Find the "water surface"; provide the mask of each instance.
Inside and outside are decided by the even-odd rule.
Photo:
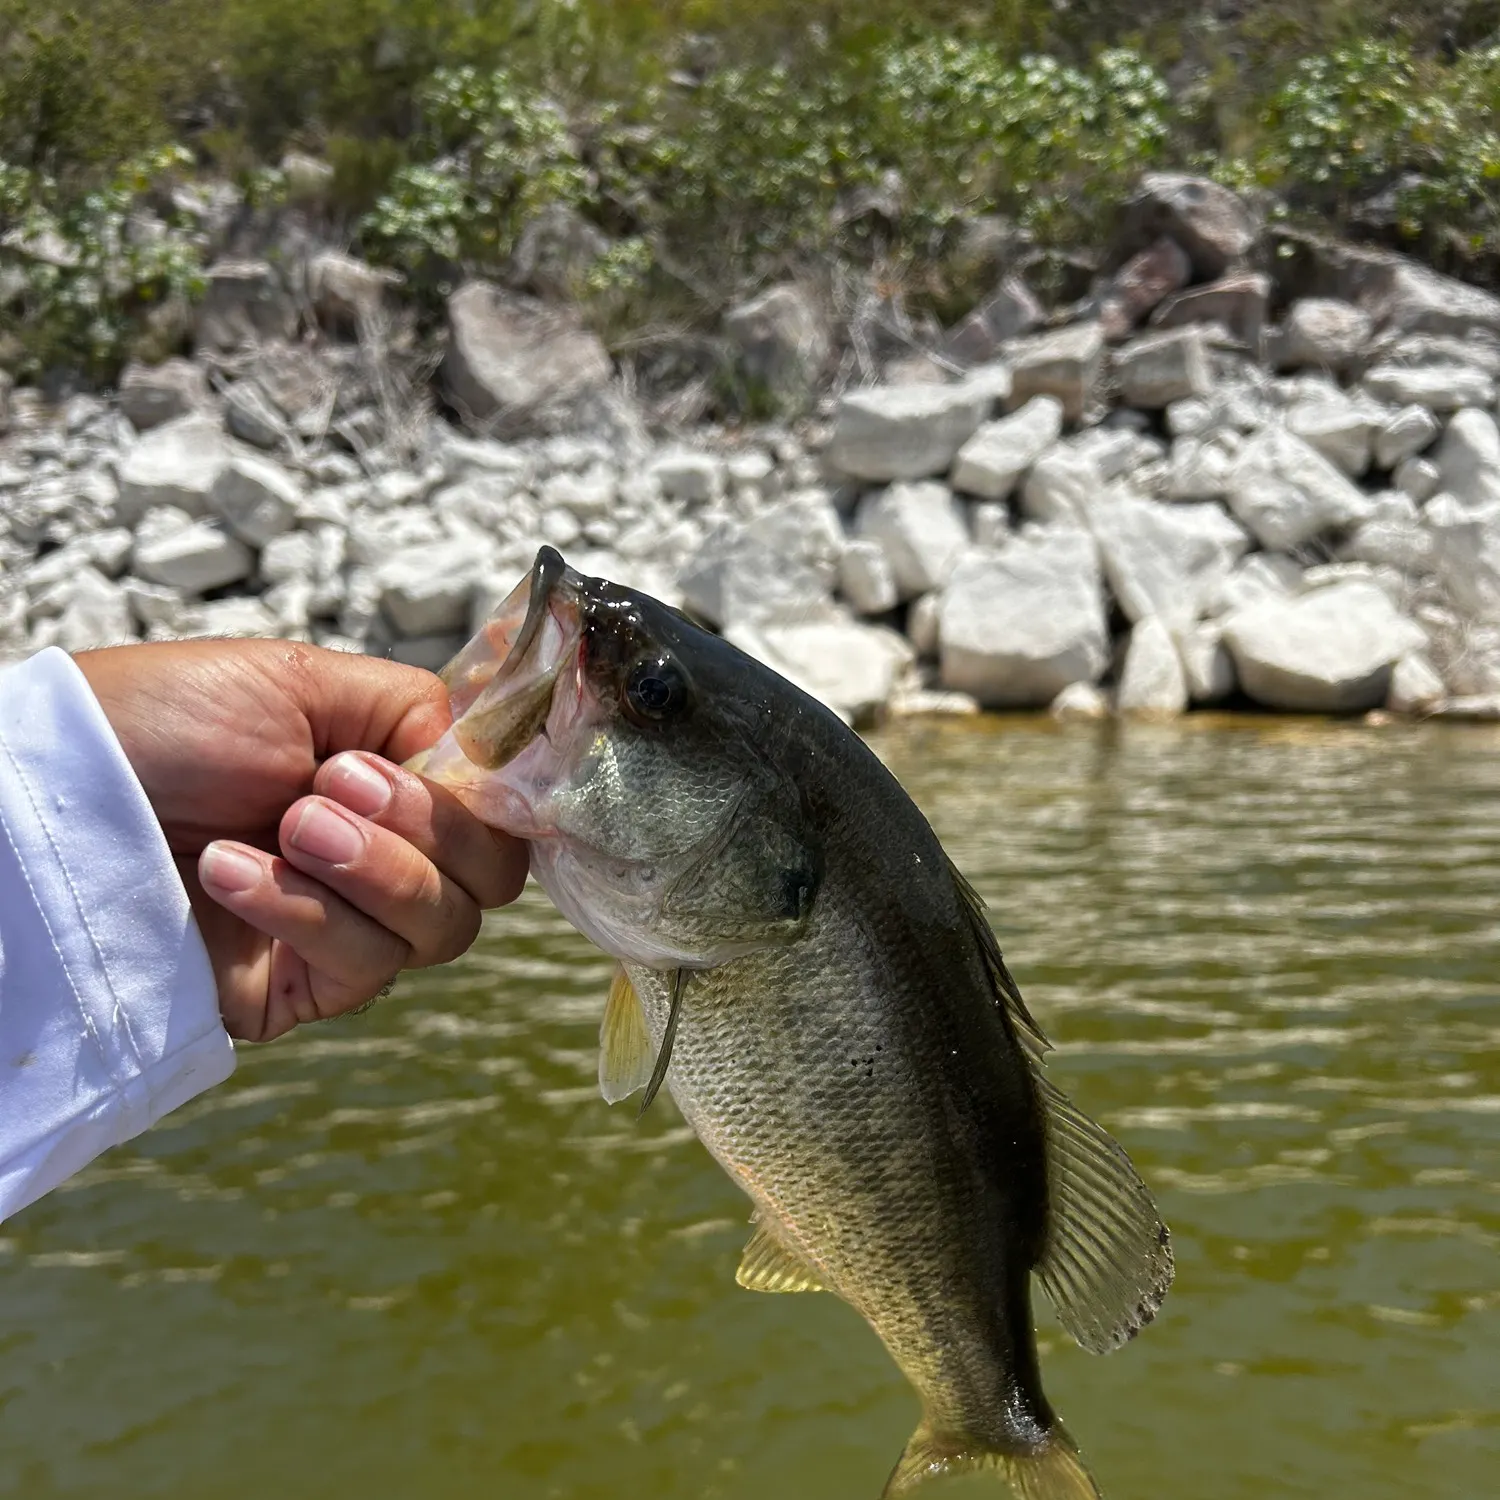
[[[0,1495],[225,1500],[367,1500],[874,1499],[916,1416],[915,1401],[864,1324],[828,1296],[756,1297],[733,1284],[747,1207],[662,1098],[644,1121],[597,1098],[594,1044],[610,967],[531,892],[462,963],[410,981],[377,1011],[244,1053],[236,1077],[0,1229]],[[1486,730],[1196,720],[1172,729],[1057,729],[1026,720],[902,729],[875,741],[986,898],[1029,1005],[1056,1042],[1055,1076],[1124,1141],[1158,1194],[1175,1234],[1179,1281],[1156,1324],[1120,1354],[1092,1359],[1043,1321],[1046,1384],[1112,1500],[1263,1500],[1267,1497],[1458,1500],[1500,1494],[1500,739]],[[991,1494],[969,1482],[932,1493]]]

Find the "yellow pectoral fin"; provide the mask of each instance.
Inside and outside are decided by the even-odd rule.
[[[749,1290],[771,1293],[786,1293],[824,1290],[818,1276],[798,1255],[787,1249],[780,1239],[763,1224],[758,1223],[744,1252],[736,1274],[737,1284]]]
[[[654,1055],[639,999],[623,969],[618,969],[612,982],[601,1027],[599,1066],[599,1082],[602,1096],[610,1105],[619,1102],[646,1085],[651,1078]]]

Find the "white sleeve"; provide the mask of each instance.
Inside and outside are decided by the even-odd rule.
[[[220,1020],[212,971],[182,883],[147,799],[80,670],[68,655],[54,647],[0,673],[0,1220],[32,1202],[109,1148],[146,1131],[159,1117],[230,1075],[234,1051]]]

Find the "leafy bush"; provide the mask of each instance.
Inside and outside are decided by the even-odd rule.
[[[4,227],[6,248],[0,252],[0,275],[12,279],[7,291],[23,353],[22,371],[33,374],[55,365],[99,373],[118,365],[149,309],[187,302],[202,293],[200,258],[184,222],[143,216],[137,212],[141,197],[167,174],[191,165],[191,156],[180,148],[166,148],[123,165],[105,186],[77,197],[60,195],[54,182],[39,174],[0,164],[0,227]]]
[[[439,70],[420,96],[421,119],[412,154],[427,159],[397,169],[387,190],[362,222],[362,233],[377,254],[421,278],[446,265],[481,271],[504,263],[527,219],[548,204],[581,202],[589,189],[588,179],[560,108],[539,92],[518,85],[509,74],[465,68]]]

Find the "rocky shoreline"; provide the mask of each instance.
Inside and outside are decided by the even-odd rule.
[[[929,348],[885,350],[875,385],[826,384],[838,340],[797,284],[772,287],[726,321],[743,378],[808,412],[783,424],[653,431],[601,343],[563,310],[475,281],[450,298],[447,344],[432,382],[391,337],[391,278],[329,249],[308,259],[297,298],[265,262],[221,261],[197,314],[194,358],[128,368],[116,392],[47,401],[37,389],[0,390],[0,655],[185,636],[283,636],[438,667],[549,542],[581,569],[636,585],[683,607],[862,725],[884,714],[1049,708],[1059,718],[1168,717],[1209,704],[1319,713],[1500,718],[1500,300],[1388,253],[1264,231],[1239,198],[1198,178],[1146,178],[1106,273],[1079,304],[1048,313],[1014,274]]]

